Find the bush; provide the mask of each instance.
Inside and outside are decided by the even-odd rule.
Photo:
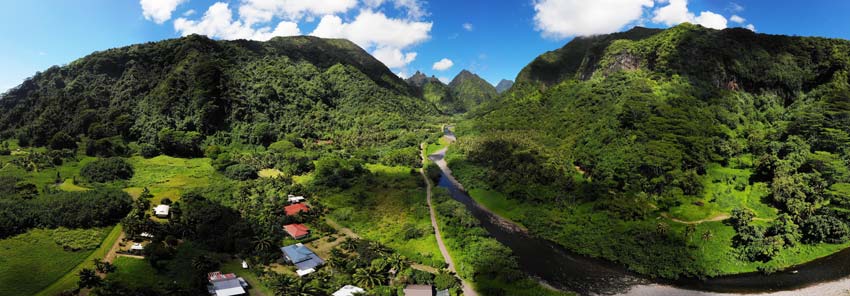
[[[51,236],[54,240],[56,244],[62,247],[66,250],[72,251],[87,250],[92,250],[98,247],[101,243],[104,234],[102,230],[98,229],[70,229],[61,227],[54,230]]]
[[[822,215],[814,215],[803,222],[802,225],[804,240],[807,243],[817,243],[824,242],[837,244],[847,241],[850,231],[845,223],[834,217]]]
[[[196,132],[175,131],[170,129],[164,129],[158,133],[158,139],[162,153],[170,156],[183,157],[198,157],[203,155],[200,145],[203,139],[202,135]]]
[[[108,157],[123,156],[127,154],[128,150],[122,139],[119,137],[115,137],[111,138],[106,138],[94,140],[90,140],[86,142],[86,155],[91,156],[104,157]]]
[[[157,156],[160,155],[160,150],[155,146],[151,144],[147,143],[143,143],[141,144],[140,145],[140,155],[145,158],[152,158]]]
[[[103,183],[118,180],[129,180],[134,174],[132,166],[124,160],[120,158],[109,158],[94,161],[85,165],[81,170],[81,176],[91,182]]]
[[[60,150],[65,149],[76,150],[78,146],[74,138],[66,133],[62,132],[57,132],[59,133],[54,134],[52,138],[50,139],[49,144],[50,148],[54,150]]]
[[[248,180],[255,179],[258,177],[256,169],[248,165],[242,164],[236,164],[230,166],[226,168],[225,173],[229,178],[243,181]]]

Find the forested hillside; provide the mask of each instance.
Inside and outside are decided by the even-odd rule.
[[[3,95],[0,101],[0,128],[3,138],[17,138],[22,146],[46,146],[85,140],[91,155],[109,156],[126,154],[125,143],[137,141],[144,147],[179,156],[196,156],[200,155],[199,142],[206,138],[221,144],[236,142],[267,145],[289,134],[299,138],[333,141],[341,146],[379,149],[388,146],[416,146],[419,142],[403,130],[416,129],[419,120],[437,113],[433,106],[414,96],[412,88],[369,54],[349,41],[302,37],[275,38],[267,42],[242,41],[216,41],[200,36],[194,36],[97,52],[63,67],[50,68]]]
[[[433,76],[429,77],[418,71],[415,74],[406,80],[411,86],[413,86],[420,96],[435,106],[437,109],[446,114],[452,114],[465,112],[466,108],[463,104],[454,94],[451,88],[442,82],[437,78]]]
[[[497,97],[498,95],[495,87],[477,75],[467,70],[462,70],[448,85],[451,89],[454,96],[459,99],[467,110],[471,110],[475,107],[487,102]]]
[[[745,29],[711,30],[688,23],[664,30],[638,28],[622,33],[575,39],[561,49],[544,54],[526,67],[518,76],[516,85],[476,118],[458,125],[459,148],[448,156],[452,167],[466,187],[491,193],[475,197],[483,203],[515,205],[501,212],[528,227],[533,232],[579,252],[621,262],[641,273],[666,277],[715,275],[761,270],[769,272],[826,255],[848,245],[850,214],[850,79],[850,42],[842,40],[757,34]]]

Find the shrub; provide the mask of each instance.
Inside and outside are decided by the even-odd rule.
[[[59,133],[54,134],[52,138],[50,139],[49,144],[50,148],[54,150],[60,150],[64,149],[77,150],[77,144],[75,139],[66,133],[62,132],[57,132]]]
[[[54,230],[51,236],[54,240],[56,244],[62,247],[66,250],[72,251],[87,250],[91,250],[97,248],[100,244],[103,238],[103,231],[99,229],[70,229],[61,227]]]
[[[833,243],[842,243],[847,241],[850,231],[845,223],[834,217],[822,215],[814,215],[803,222],[802,225],[804,241],[808,243],[818,243],[822,242]]]
[[[134,174],[132,166],[124,160],[120,158],[109,158],[107,159],[97,160],[86,165],[81,169],[81,176],[91,182],[103,183],[118,180],[129,180]]]
[[[147,143],[144,143],[140,144],[140,155],[145,158],[151,158],[160,155],[160,150],[155,146],[151,144]]]
[[[257,178],[257,170],[249,165],[241,164],[235,164],[227,167],[224,174],[230,178],[243,181]]]

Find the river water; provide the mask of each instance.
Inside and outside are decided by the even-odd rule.
[[[850,249],[846,249],[830,256],[789,269],[797,272],[786,271],[767,275],[760,273],[752,273],[704,279],[659,280],[646,278],[628,271],[624,266],[574,253],[551,241],[533,237],[520,230],[514,225],[483,208],[468,195],[454,179],[449,169],[444,166],[437,186],[446,188],[454,199],[464,204],[481,223],[482,227],[499,242],[513,250],[521,269],[530,275],[558,289],[577,292],[582,295],[734,295],[751,294],[784,296],[789,295],[850,295]],[[443,153],[428,156],[432,160],[439,162],[445,157]],[[447,137],[455,138],[451,131],[446,130]]]

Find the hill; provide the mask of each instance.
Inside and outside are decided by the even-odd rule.
[[[506,91],[512,87],[514,83],[514,82],[510,80],[503,79],[496,85],[496,89],[498,93],[502,93]]]
[[[461,101],[466,110],[470,110],[477,106],[478,106],[499,96],[495,88],[495,87],[477,75],[467,70],[463,70],[448,84],[449,88],[451,88],[453,95]]]
[[[134,141],[160,146],[163,133],[197,133],[201,138],[216,135],[220,142],[243,138],[252,143],[267,145],[289,133],[299,138],[330,140],[350,147],[379,147],[394,141],[408,142],[403,130],[418,126],[417,120],[437,113],[433,107],[415,96],[413,89],[365,51],[350,41],[306,37],[275,38],[267,42],[244,41],[216,41],[200,36],[193,36],[97,52],[62,67],[52,67],[4,94],[0,100],[0,136],[18,138],[23,145],[45,146],[55,137],[87,138],[95,146],[117,146]]]
[[[712,30],[687,23],[665,30],[636,28],[626,32],[575,39],[560,49],[541,55],[521,71],[513,88],[471,120],[458,125],[458,147],[448,158],[453,170],[471,192],[490,192],[477,198],[486,204],[509,205],[504,213],[537,234],[578,252],[617,261],[640,273],[663,277],[706,276],[757,271],[774,271],[826,255],[848,246],[850,214],[850,173],[846,160],[850,158],[850,80],[850,42],[842,40],[757,34],[745,29]]]
[[[429,77],[418,71],[415,74],[406,80],[408,84],[414,87],[421,97],[435,106],[440,112],[447,114],[461,113],[467,111],[461,103],[455,96],[451,89],[445,84],[437,78],[433,76]]]

